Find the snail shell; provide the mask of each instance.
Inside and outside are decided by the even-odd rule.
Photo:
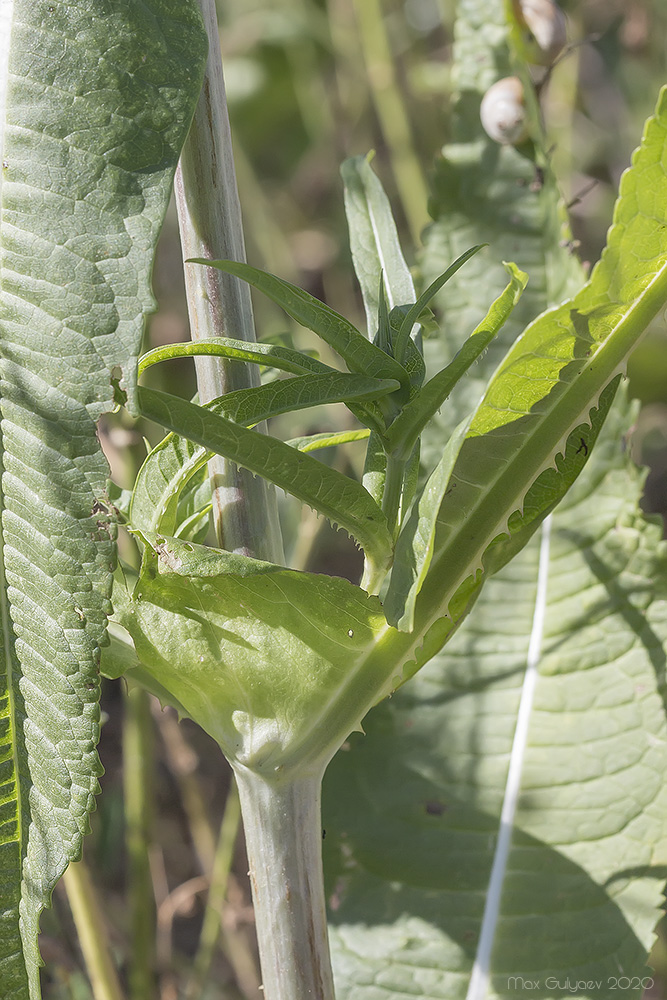
[[[518,77],[506,77],[493,84],[484,95],[480,108],[480,118],[485,131],[494,141],[504,145],[518,145],[528,137],[523,85]]]
[[[517,20],[527,29],[530,60],[542,65],[550,65],[567,43],[567,24],[565,14],[553,0],[514,0],[514,7]]]

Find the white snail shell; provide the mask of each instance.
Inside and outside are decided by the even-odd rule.
[[[535,43],[530,46],[530,58],[537,63],[545,65],[551,64],[567,42],[567,24],[565,14],[553,0],[514,0],[515,13],[520,24],[525,25],[530,36],[529,41]]]
[[[518,77],[506,77],[493,84],[484,95],[480,108],[480,118],[486,133],[496,142],[506,145],[518,145],[528,137],[523,85]]]

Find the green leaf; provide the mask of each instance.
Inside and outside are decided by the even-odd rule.
[[[297,572],[218,550],[158,537],[147,545],[141,577],[132,597],[119,608],[119,621],[133,637],[139,660],[160,686],[221,745],[229,758],[260,773],[275,776],[275,770],[310,769],[330,757],[352,729],[358,726],[372,692],[385,681],[380,671],[371,675],[363,669],[366,651],[386,625],[379,602],[345,580]]]
[[[667,202],[667,178],[661,166],[667,147],[667,88],[661,93],[655,117],[648,121],[640,149],[633,156],[633,167],[624,174],[606,249],[584,288],[572,299],[542,315],[529,326],[506,357],[476,411],[452,476],[452,490],[443,502],[438,519],[438,530],[429,578],[429,591],[445,594],[445,605],[466,577],[481,570],[485,553],[498,534],[514,530],[509,518],[523,507],[527,494],[544,469],[551,466],[571,432],[588,421],[590,409],[625,368],[627,358],[649,322],[667,300],[667,227],[655,210],[656,203]],[[588,453],[587,435],[582,431],[579,452]]]
[[[583,474],[553,516],[549,535],[534,539],[513,562],[487,583],[473,614],[438,657],[363,723],[367,736],[353,737],[327,770],[324,789],[325,863],[336,906],[329,915],[339,1000],[374,1000],[379,982],[386,1000],[418,995],[516,1000],[526,994],[525,981],[541,983],[529,995],[542,998],[573,995],[590,1000],[613,994],[612,977],[649,977],[645,962],[661,907],[667,860],[667,792],[664,782],[667,748],[663,677],[667,631],[664,597],[667,550],[658,525],[645,522],[637,503],[642,477],[629,468],[621,440],[630,414],[617,405]],[[498,915],[488,917],[491,985],[486,994],[482,977],[471,986],[472,967],[483,968],[480,934],[495,861],[500,904]],[[602,989],[547,987],[548,976],[562,983],[602,980]],[[620,993],[638,1000],[643,990],[625,981]],[[503,860],[504,828],[512,834],[508,854]]]
[[[161,531],[170,534],[176,534],[178,522],[177,510],[180,496],[195,475],[205,466],[212,454],[208,449],[197,445],[174,433],[167,435],[148,455],[137,476],[129,510],[129,523],[132,530],[143,532]]]
[[[397,389],[397,382],[365,378],[361,376],[333,372],[329,374],[315,374],[277,381],[258,387],[230,392],[205,408],[241,425],[250,426],[281,413],[327,403],[374,398]],[[130,510],[130,522],[135,529],[145,531],[161,531],[167,534],[176,534],[177,521],[176,512],[179,495],[191,478],[206,464],[213,454],[211,450],[171,433],[147,457],[137,477]]]
[[[470,423],[469,418],[458,427],[445,446],[442,458],[416,498],[402,527],[395,548],[394,563],[389,586],[384,603],[385,613],[389,622],[400,630],[410,631],[414,626],[414,606],[431,561],[435,539],[436,520],[450,480],[452,470]]]
[[[381,184],[370,165],[371,157],[359,156],[347,160],[340,166],[344,187],[345,207],[350,235],[350,244],[355,271],[361,288],[367,319],[369,341],[374,339],[377,328],[380,303],[378,292],[383,274],[388,297],[389,309],[414,302],[415,294],[412,278],[403,256],[389,202]]]
[[[392,544],[383,513],[368,493],[361,485],[281,441],[245,428],[213,412],[168,394],[140,387],[138,391],[141,409],[144,415],[209,450],[222,455],[244,468],[267,479],[326,516],[336,525],[345,529],[363,548],[369,561],[378,569],[387,566],[391,555]]]
[[[386,436],[388,449],[400,455],[408,454],[424,428],[450,394],[453,388],[487,347],[507,320],[525,288],[528,277],[513,264],[504,264],[512,279],[501,294],[492,304],[486,316],[465,342],[449,365],[430,380],[403,408],[399,415],[389,428]]]
[[[404,316],[397,334],[395,346],[396,357],[401,359],[401,364],[404,356],[411,331],[414,325],[438,292],[464,264],[484,248],[487,244],[479,244],[468,249],[462,254],[440,275],[430,284]]]
[[[301,451],[307,452],[335,446],[342,444],[368,439],[370,433],[368,429],[360,429],[335,432],[324,432],[312,435],[291,439],[286,442],[289,446],[296,448]]]
[[[209,530],[209,515],[212,509],[212,498],[211,483],[206,469],[203,468],[189,480],[178,499],[176,517],[175,536],[183,539],[204,543]]]
[[[128,681],[137,683],[159,699],[163,706],[168,705],[176,709],[180,717],[187,717],[188,714],[173,693],[166,690],[153,676],[140,660],[129,633],[118,623],[111,620],[108,627],[109,643],[102,651],[100,666],[100,673],[105,677],[113,680],[123,677]],[[118,610],[127,606],[129,599],[125,585],[116,583],[113,592],[114,608]]]
[[[332,371],[326,373],[312,374],[277,380],[260,386],[227,393],[208,407],[243,426],[251,426],[278,414],[336,402],[371,402],[388,395],[400,388],[397,380],[371,378],[359,375]]]
[[[189,262],[214,267],[243,279],[277,303],[295,320],[318,335],[344,359],[350,370],[368,376],[395,379],[402,383],[407,382],[407,372],[396,361],[366,339],[350,322],[310,294],[284,280],[245,264],[233,261],[218,261],[198,259]]]
[[[146,314],[154,307],[149,278],[157,236],[168,202],[174,170],[196,100],[206,55],[206,40],[196,2],[157,0],[141,4],[52,4],[31,0],[3,4],[0,34],[0,281],[0,409],[2,421],[0,592],[2,635],[0,678],[0,749],[2,793],[0,836],[0,991],[6,1000],[39,998],[38,921],[59,876],[79,852],[98,785],[99,655],[105,632],[115,552],[112,526],[96,502],[104,500],[107,469],[96,435],[95,419],[114,406],[114,384],[135,407],[135,370]]]
[[[531,488],[522,514],[512,515],[513,538],[500,533],[485,556],[494,571],[513,554],[517,557],[481,588],[483,576],[468,577],[450,604],[450,618],[418,623],[424,645],[404,673],[423,665],[448,638],[445,650],[365,722],[369,735],[336,759],[325,782],[325,852],[332,896],[332,942],[339,1000],[403,1000],[404,996],[427,995],[474,1000],[486,995],[479,983],[468,992],[496,844],[526,658],[535,618],[539,557],[537,538],[517,553],[556,494],[560,475],[576,469],[592,439],[582,425],[581,441],[572,433],[564,462],[542,473]],[[593,492],[605,478],[595,456],[562,505],[572,503],[562,522],[566,530],[583,523],[590,547],[606,549],[606,570],[599,580],[589,569],[584,534],[562,549],[542,633],[547,659],[539,678],[510,857],[495,938],[489,1000],[517,998],[527,992],[508,980],[513,973],[542,982],[536,994],[547,1000],[546,974],[587,980],[635,972],[641,976],[665,873],[663,782],[653,776],[663,773],[664,707],[660,702],[664,605],[654,602],[649,625],[635,609],[647,605],[665,568],[649,561],[658,544],[655,530],[644,525],[637,510],[637,483],[619,517],[620,442],[626,421],[623,413],[596,448],[617,448],[612,461],[616,480],[600,501]],[[502,1],[459,0],[456,33],[456,71],[460,89],[453,142],[439,163],[433,209],[437,218],[426,234],[426,276],[435,275],[468,245],[488,239],[496,268],[476,260],[449,282],[439,297],[446,316],[441,336],[425,344],[431,371],[441,369],[480,318],[478,287],[498,288],[501,260],[510,254],[532,275],[529,288],[511,319],[472,375],[458,384],[443,415],[425,434],[428,467],[433,467],[452,428],[469,410],[485,379],[524,323],[579,282],[580,267],[567,251],[555,184],[541,152],[496,147],[481,132],[478,101],[494,80],[513,71],[508,58],[506,6]],[[629,561],[617,587],[613,586],[621,549]],[[477,597],[474,611],[454,635],[454,626]],[[590,788],[585,770],[593,760],[599,769]],[[609,408],[614,378],[601,398],[602,410]],[[586,514],[573,501],[589,497]],[[438,582],[421,590],[418,606]],[[412,655],[401,632],[403,657]],[[626,533],[628,508],[633,530]],[[641,707],[633,694],[637,680]]]
[[[392,333],[390,323],[384,276],[382,275],[380,281],[380,286],[378,295],[379,305],[378,303],[377,332],[374,341],[384,352],[393,356],[392,343]]]
[[[246,341],[238,341],[228,338],[212,339],[204,341],[179,343],[159,346],[144,354],[139,361],[138,375],[140,375],[149,367],[157,363],[178,358],[202,355],[223,357],[242,362],[255,363],[296,374],[333,372],[334,369],[305,353],[269,343],[257,343],[249,345]]]

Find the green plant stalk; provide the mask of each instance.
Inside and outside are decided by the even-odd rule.
[[[398,84],[382,11],[381,0],[356,0],[355,6],[360,35],[372,96],[383,134],[390,153],[392,168],[413,241],[416,246],[420,244],[422,230],[429,221],[427,210],[428,191],[422,170],[415,155],[408,118]]]
[[[322,869],[322,836],[320,812],[321,787],[324,765],[315,766],[306,773],[287,778],[278,775],[268,781],[256,773],[235,765],[246,839],[263,979],[263,993],[266,1000],[335,1000],[329,951]]]
[[[92,989],[94,1000],[123,1000],[123,993],[107,945],[107,933],[89,872],[84,862],[80,861],[69,865],[63,877],[63,882],[76,928],[79,942],[85,962]]]
[[[321,869],[320,772],[313,778],[291,784],[265,782],[260,776],[241,771],[237,774],[250,868],[266,1000],[291,1000],[311,996],[323,1000],[334,1000]],[[199,0],[210,42],[209,58],[202,93],[177,172],[175,187],[184,259],[195,258],[245,260],[244,244],[228,122],[214,0]],[[225,548],[282,563],[283,559],[273,487],[217,458],[211,468],[217,538]],[[221,271],[185,264],[186,288],[193,341],[227,334],[247,342],[255,339],[248,285]],[[201,357],[196,360],[200,400],[203,404],[229,391],[254,385],[252,370],[216,358]]]
[[[153,813],[152,789],[154,765],[153,726],[148,693],[140,687],[134,687],[126,692],[123,732],[123,775],[125,814],[125,835],[128,860],[128,884],[131,950],[129,968],[129,993],[131,1000],[146,1000],[155,995],[155,936],[156,918],[153,888],[148,851],[152,831]]]
[[[195,257],[210,259],[224,258],[245,261],[245,251],[240,208],[234,166],[214,0],[198,0],[209,39],[209,53],[203,86],[190,131],[182,151],[175,181],[175,193],[184,260]],[[283,556],[274,487],[216,455],[209,463],[212,490],[214,523],[219,544],[229,550],[281,563]],[[226,335],[252,343],[256,340],[249,287],[234,277],[212,269],[185,263],[184,271],[192,340],[197,341]],[[198,357],[195,361],[200,402],[206,403],[230,391],[259,385],[258,375],[251,366],[235,364],[216,357]]]
[[[227,797],[212,868],[210,885],[199,943],[194,962],[194,971],[186,991],[187,1000],[197,1000],[202,994],[220,935],[222,914],[229,876],[233,859],[234,849],[240,825],[240,805],[237,785],[232,781]]]

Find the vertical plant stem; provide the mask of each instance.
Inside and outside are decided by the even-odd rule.
[[[322,837],[320,811],[322,769],[296,779],[267,781],[256,773],[237,767],[236,771],[245,832],[260,953],[265,1000],[335,1000],[329,952],[322,870]]]
[[[175,179],[175,192],[184,260],[193,257],[245,261],[245,252],[241,216],[235,174],[214,0],[198,0],[209,37],[209,56],[201,94]],[[283,557],[275,494],[272,486],[217,456],[209,464],[213,497],[213,514],[219,544],[226,549],[283,563]],[[226,335],[251,342],[256,341],[249,287],[235,277],[205,266],[185,264],[185,280],[192,339],[199,340]],[[240,365],[218,358],[200,357],[195,360],[200,402],[205,403],[230,391],[259,384],[255,367]]]
[[[69,864],[63,878],[63,882],[76,928],[79,942],[82,951],[95,1000],[123,1000],[123,995],[107,944],[107,935],[103,918],[88,870],[84,861]]]
[[[397,80],[384,18],[381,0],[355,0],[356,12],[372,96],[384,138],[390,153],[392,168],[413,241],[419,245],[423,228],[429,221],[427,210],[428,191],[422,170],[414,151],[409,120]]]
[[[123,773],[128,881],[128,892],[131,951],[128,976],[130,1000],[146,1000],[155,995],[155,934],[156,920],[154,894],[149,861],[149,846],[151,839],[153,820],[152,787],[153,783],[154,755],[153,722],[150,709],[149,695],[142,688],[133,688],[126,693],[123,735]]]

